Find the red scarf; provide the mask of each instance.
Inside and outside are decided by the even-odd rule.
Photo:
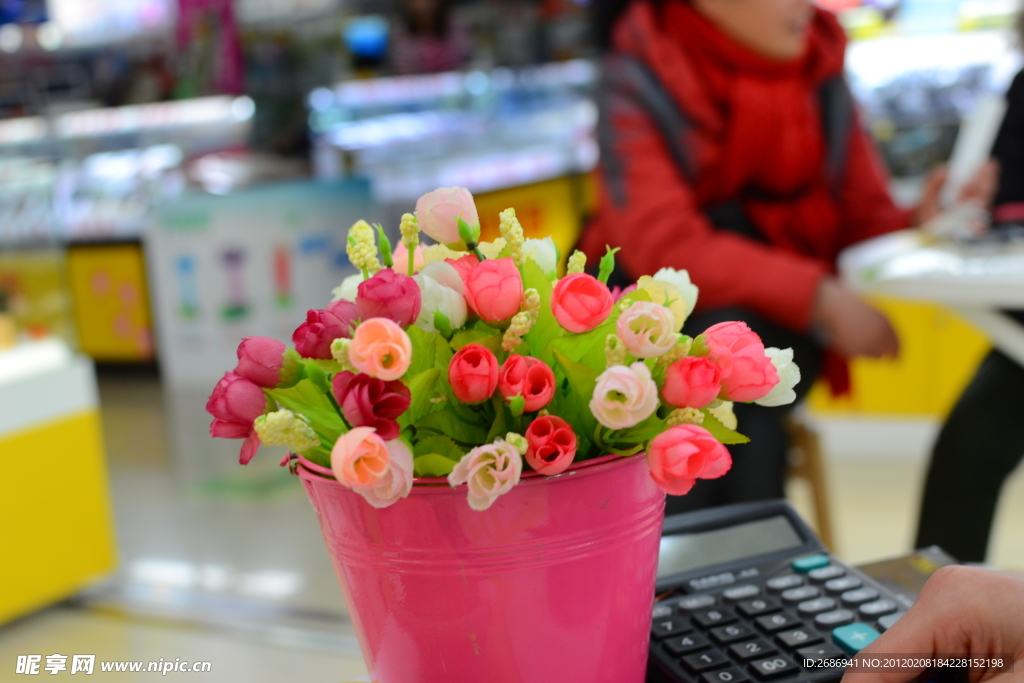
[[[740,45],[682,0],[668,0],[661,11],[664,29],[692,65],[699,87],[689,90],[685,104],[702,118],[703,166],[696,189],[703,203],[710,205],[742,197],[748,214],[770,242],[780,247],[832,260],[839,249],[834,239],[839,216],[823,171],[826,154],[817,96],[819,85],[842,71],[846,39],[842,29],[831,15],[816,10],[805,53],[795,60],[783,62],[763,57]]]

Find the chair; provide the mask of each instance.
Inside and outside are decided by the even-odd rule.
[[[816,520],[816,529],[821,540],[828,549],[834,549],[834,539],[828,500],[824,462],[818,434],[798,415],[790,415],[786,420],[786,428],[789,435],[789,449],[787,478],[799,478],[805,480],[810,485]]]

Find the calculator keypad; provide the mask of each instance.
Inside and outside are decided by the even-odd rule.
[[[656,605],[653,612],[652,637],[658,657],[670,657],[675,680],[687,683],[780,683],[806,671],[816,680],[831,670],[803,669],[806,660],[836,657],[851,650],[856,634],[849,629],[862,629],[868,635],[879,632],[867,625],[874,622],[882,632],[900,615],[898,605],[840,565],[829,562],[822,566],[816,556],[807,556],[795,570],[759,581],[750,581],[725,588],[715,593],[677,597]]]

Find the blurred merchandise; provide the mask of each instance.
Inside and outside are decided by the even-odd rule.
[[[596,78],[596,69],[591,62],[579,60],[518,69],[500,68],[489,71],[458,72],[344,82],[331,89],[318,87],[308,97],[314,171],[320,177],[360,176],[370,178],[375,199],[384,204],[407,202],[438,186],[464,186],[476,193],[513,187],[592,170],[598,159],[595,139],[596,109],[589,95]]]
[[[71,246],[68,251],[68,272],[80,349],[95,360],[128,362],[152,360],[154,353],[152,339],[152,326],[143,255],[138,243],[121,244],[79,244]]]
[[[159,206],[152,229],[146,234],[145,245],[159,343],[161,372],[167,387],[207,387],[222,374],[221,368],[233,359],[239,336],[261,335],[288,341],[295,326],[295,315],[327,305],[330,291],[352,272],[345,253],[345,231],[359,216],[378,216],[365,181],[331,182],[294,181],[239,189],[222,196],[189,190],[175,202]]]
[[[241,46],[232,0],[177,0],[176,38],[181,69],[178,93],[181,98],[223,93],[239,94],[243,91],[243,71]]]
[[[96,382],[92,362],[74,354],[58,339],[26,343],[0,353],[0,449],[5,474],[0,480],[0,515],[10,522],[0,525],[0,546],[4,547],[5,561],[0,564],[0,584],[18,589],[0,591],[0,623],[8,622],[32,611],[67,598],[114,569],[117,554],[100,423]]]
[[[0,289],[5,292],[8,314],[12,316],[17,330],[31,340],[52,336],[62,339],[66,343],[74,347],[75,339],[66,269],[66,255],[64,249],[54,246],[17,247],[0,249]]]
[[[10,310],[9,301],[9,296],[6,290],[0,288],[0,351],[13,347],[17,341],[17,331],[16,322],[13,314]]]

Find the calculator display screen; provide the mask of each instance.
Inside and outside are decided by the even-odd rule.
[[[783,515],[701,532],[676,534],[663,536],[661,540],[657,574],[659,578],[700,568],[732,562],[740,559],[773,553],[802,546],[805,542]]]

